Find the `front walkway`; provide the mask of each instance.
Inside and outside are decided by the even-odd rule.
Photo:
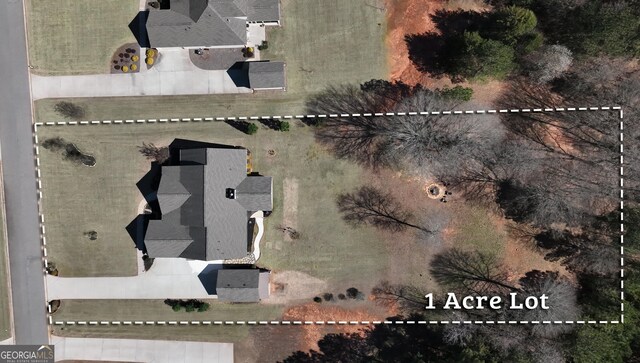
[[[190,261],[177,259],[156,259],[149,271],[137,276],[125,277],[83,277],[75,278],[46,275],[48,300],[71,299],[206,299],[217,298],[217,295],[209,295],[198,275],[212,262],[198,261]]]
[[[217,363],[234,363],[233,343],[214,343],[179,341],[116,339],[88,338],[71,338],[52,336],[51,342],[55,348],[55,361],[62,361],[66,360],[81,361],[137,362],[144,363],[160,363],[164,362],[171,363],[177,362],[200,363],[208,362]]]
[[[119,74],[105,74],[70,76],[44,76],[32,75],[31,79],[32,95],[34,100],[47,98],[88,97],[110,97],[176,95],[251,93],[250,88],[237,87],[225,69],[213,71],[203,70],[193,65],[189,58],[189,51],[185,49],[160,50],[160,58],[155,66],[147,70],[146,65],[142,64],[139,73]]]

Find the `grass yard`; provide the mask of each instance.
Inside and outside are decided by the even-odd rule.
[[[135,38],[127,26],[137,14],[139,2],[135,0],[58,0],[54,1],[42,0],[26,0],[26,9],[30,64],[34,67],[33,71],[40,75],[64,75],[108,73],[112,54],[117,48],[125,43],[135,42]]]
[[[282,28],[268,28],[269,49],[264,51],[263,59],[280,60],[286,61],[287,92],[260,92],[250,95],[155,96],[128,98],[78,98],[72,100],[85,108],[87,119],[110,119],[252,115],[283,115],[303,112],[305,100],[309,94],[323,89],[329,85],[344,83],[360,83],[374,78],[387,79],[387,61],[384,41],[386,25],[384,12],[372,4],[379,0],[282,0]],[[47,99],[35,101],[35,119],[48,121],[61,119],[53,110],[56,100]],[[99,6],[114,6],[112,2],[108,1]],[[104,68],[109,64],[105,57]]]
[[[283,310],[282,306],[263,304],[227,304],[211,301],[211,308],[205,312],[175,312],[161,300],[66,300],[53,315],[55,321],[110,321],[114,320],[125,321],[189,321],[193,320],[204,321],[221,321],[276,320],[280,318]],[[239,342],[246,338],[250,330],[249,326],[232,325],[222,326],[212,325],[208,326],[157,326],[135,327],[128,329],[116,326],[54,326],[54,334],[90,337],[95,336],[106,337],[110,335],[120,338],[126,337],[152,339],[189,340],[220,342]]]
[[[39,140],[58,136],[76,144],[84,152],[94,155],[98,161],[94,167],[79,166],[63,159],[60,155],[41,148],[41,160],[43,199],[49,257],[58,267],[61,276],[123,276],[136,274],[136,256],[134,246],[125,228],[136,216],[138,206],[142,198],[135,184],[149,170],[149,164],[136,148],[144,142],[152,142],[158,145],[166,144],[175,138],[181,138],[245,146],[252,151],[254,170],[274,177],[274,213],[266,220],[266,234],[263,241],[260,265],[281,271],[293,269],[333,283],[369,281],[386,269],[379,261],[384,261],[385,255],[384,244],[373,229],[354,229],[342,221],[335,205],[335,198],[337,194],[360,184],[361,169],[351,163],[337,160],[316,146],[311,128],[294,125],[289,133],[261,130],[257,135],[249,136],[222,122],[207,123],[126,125],[58,126],[40,128],[38,134]],[[274,228],[281,224],[293,225],[303,236],[294,241],[285,241],[283,234]],[[90,241],[83,233],[90,230],[98,231],[98,240]],[[289,186],[296,184],[297,194],[284,195],[285,183]],[[275,150],[276,156],[268,156],[267,150]],[[291,204],[283,207],[283,200],[289,198]]]
[[[4,210],[4,200],[2,200],[2,195],[0,192],[0,341],[5,340],[11,337],[10,305],[8,279],[9,278],[8,271],[8,256],[6,255],[7,241],[5,237]]]

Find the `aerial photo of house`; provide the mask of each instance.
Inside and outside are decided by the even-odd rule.
[[[0,363],[16,354],[39,356],[38,362],[240,363],[499,362],[545,363],[640,362],[640,187],[639,183],[640,11],[637,1],[321,0],[17,0],[0,2],[0,277]]]

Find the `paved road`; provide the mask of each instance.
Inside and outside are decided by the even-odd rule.
[[[32,119],[30,103],[27,61],[22,1],[16,0],[0,1],[0,78],[0,137],[3,161],[9,244],[9,252],[15,334],[16,344],[48,344],[48,336],[45,305],[45,294],[37,203],[36,177],[34,166],[34,154],[32,142]]]
[[[55,346],[56,361],[76,360],[89,361],[108,361],[112,362],[177,363],[181,362],[192,363],[208,362],[213,363],[233,363],[233,343],[215,343],[180,341],[117,339],[83,338],[67,338],[52,336],[52,342]]]

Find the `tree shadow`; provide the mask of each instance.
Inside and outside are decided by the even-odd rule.
[[[452,48],[456,46],[461,35],[466,31],[479,31],[486,20],[486,14],[472,11],[465,11],[461,10],[453,11],[438,10],[430,17],[436,26],[436,31],[431,31],[420,34],[414,34],[406,35],[405,39],[409,52],[409,58],[419,71],[426,73],[438,78],[447,74],[450,53]]]
[[[226,120],[225,123],[244,133],[248,133],[250,123],[247,121],[230,120]]]
[[[281,126],[281,122],[282,121],[270,118],[268,119],[260,119],[259,122],[266,127],[272,130],[274,130],[279,131]]]

